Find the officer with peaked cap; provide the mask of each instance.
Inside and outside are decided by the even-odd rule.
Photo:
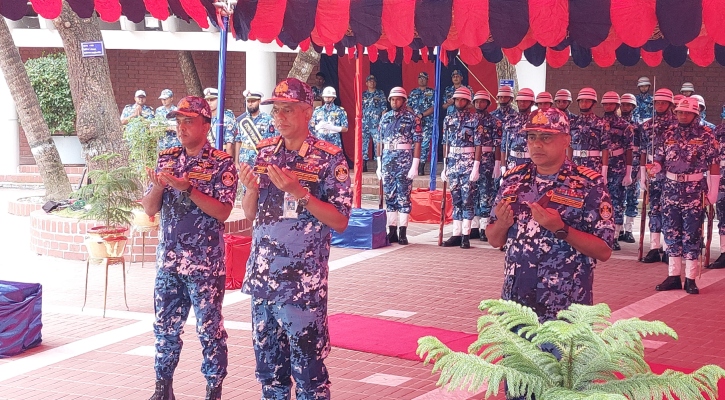
[[[367,90],[362,93],[362,127],[363,141],[362,145],[363,167],[363,172],[368,172],[367,165],[371,143],[373,148],[373,152],[376,151],[376,144],[373,139],[381,117],[387,110],[387,104],[384,92],[376,87],[377,81],[375,75],[369,75],[366,80]]]
[[[654,107],[655,113],[653,117],[643,122],[641,131],[640,162],[640,186],[647,190],[648,194],[650,210],[649,214],[650,250],[640,261],[647,263],[652,263],[662,261],[667,262],[667,254],[663,250],[661,242],[662,220],[661,198],[665,177],[662,171],[648,176],[645,165],[653,163],[653,154],[659,149],[663,147],[666,133],[676,128],[678,122],[670,108],[673,101],[673,95],[670,89],[662,88],[657,90],[654,96]]]
[[[656,290],[663,291],[683,288],[681,280],[682,260],[685,259],[685,278],[684,288],[688,294],[699,294],[695,280],[698,274],[697,261],[700,255],[700,248],[702,237],[702,224],[704,217],[704,207],[717,201],[720,177],[718,143],[709,128],[700,125],[696,120],[699,113],[699,105],[695,99],[685,98],[676,106],[677,127],[664,133],[664,146],[655,149],[654,164],[651,172],[663,171],[666,178],[664,182],[662,200],[663,229],[669,260],[668,277],[660,284],[656,286]]]
[[[343,148],[341,134],[348,132],[348,119],[345,110],[341,107],[333,103],[337,96],[336,91],[333,87],[329,86],[324,88],[321,95],[324,102],[324,105],[314,110],[310,123],[310,129],[312,134],[321,139],[333,144],[338,147]]]
[[[433,127],[433,118],[435,95],[434,90],[428,86],[428,72],[420,72],[418,76],[418,87],[412,90],[409,95],[407,104],[409,109],[420,119],[423,131],[423,141],[421,147],[421,162],[419,168],[419,175],[424,175],[425,169],[425,165],[429,156]]]
[[[607,180],[610,138],[609,126],[606,121],[594,114],[593,109],[598,100],[596,91],[592,88],[582,88],[578,94],[577,101],[579,106],[580,112],[573,124],[571,124],[571,159],[575,164],[585,166],[598,172]]]
[[[516,97],[517,106],[519,110],[514,117],[503,124],[502,151],[502,160],[505,160],[505,166],[507,170],[530,161],[529,153],[527,148],[526,135],[524,129],[535,100],[534,94],[532,90],[528,88],[523,88],[518,93]]]
[[[649,92],[651,85],[649,78],[645,77],[640,77],[637,84],[639,91],[636,96],[637,106],[633,114],[636,122],[641,123],[645,120],[652,117],[653,113],[653,96]]]
[[[635,243],[635,239],[632,233],[633,232],[634,218],[638,216],[639,206],[640,184],[638,179],[640,162],[641,128],[640,124],[634,121],[633,115],[633,111],[637,105],[635,95],[628,93],[621,95],[621,102],[620,109],[622,118],[631,125],[634,133],[633,140],[631,148],[632,152],[632,169],[631,174],[632,184],[626,187],[624,201],[625,206],[624,215],[625,215],[623,228],[618,238],[619,242]]]

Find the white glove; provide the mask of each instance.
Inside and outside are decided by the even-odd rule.
[[[382,162],[381,157],[377,157],[377,165],[376,174],[379,180],[382,180],[383,177],[382,172]]]
[[[719,183],[720,177],[719,175],[710,174],[709,177],[707,199],[711,205],[716,204],[718,196]]]
[[[327,124],[327,129],[332,132],[337,132],[337,133],[341,132],[342,128],[343,127],[333,125],[330,123]]]
[[[411,167],[407,175],[407,178],[412,180],[413,179],[418,176],[418,169],[420,161],[420,158],[413,158]]]
[[[480,172],[479,174],[480,165],[480,161],[474,161],[473,166],[469,179],[472,182],[477,182],[479,178]]]
[[[496,160],[494,164],[493,174],[493,178],[495,179],[499,179],[502,175],[503,171],[501,167],[501,162],[500,160]]]
[[[643,190],[647,190],[646,182],[646,178],[647,174],[645,166],[640,166],[639,178],[640,184],[640,189]]]
[[[326,128],[327,130],[326,125],[327,123],[325,122],[321,122],[315,125],[315,131],[318,132],[323,132]]]
[[[624,178],[622,183],[625,187],[629,186],[633,183],[632,180],[632,167],[633,166],[630,165],[626,166],[626,170]]]
[[[440,177],[442,181],[445,182],[447,181],[446,168],[446,160],[445,158],[443,162],[443,166]]]
[[[604,165],[602,167],[602,172],[601,174],[606,184],[607,180],[608,166]]]

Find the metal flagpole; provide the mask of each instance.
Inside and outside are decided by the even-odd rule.
[[[440,104],[441,100],[440,93],[440,83],[441,65],[440,52],[442,51],[440,46],[437,46],[436,51],[435,77],[434,102],[433,125],[431,143],[431,156],[430,179],[429,189],[432,191],[436,189],[437,171],[438,150],[440,138],[439,122],[440,114]]]
[[[236,4],[236,0],[228,0],[223,2],[215,2],[214,4],[217,9],[217,19],[221,21],[219,25],[220,33],[220,45],[218,67],[218,82],[217,86],[218,92],[217,115],[217,123],[213,128],[216,135],[216,148],[222,150],[224,145],[224,121],[225,99],[225,82],[227,43],[227,35],[229,24],[229,16],[232,14],[234,5]]]

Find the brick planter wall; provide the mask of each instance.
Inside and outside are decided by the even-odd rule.
[[[38,254],[72,260],[86,260],[88,255],[84,244],[83,244],[87,230],[100,224],[96,221],[86,221],[60,217],[38,210],[30,213],[31,225],[31,249]],[[126,248],[125,256],[127,261],[134,262],[142,262],[142,253],[145,262],[154,262],[156,249],[158,242],[158,231],[147,232],[145,236],[145,254],[143,254],[142,238],[141,233],[135,232],[132,238],[130,229],[126,234],[129,238]],[[225,224],[225,233],[250,235],[252,225],[244,217],[243,212],[239,209],[234,209]]]
[[[17,201],[18,200],[12,200],[8,202],[8,213],[12,215],[21,216],[28,216],[34,211],[42,209],[43,204],[34,203]]]

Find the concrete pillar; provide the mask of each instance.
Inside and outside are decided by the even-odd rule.
[[[528,88],[532,89],[535,95],[546,90],[546,63],[544,63],[538,67],[531,64],[522,56],[522,60],[516,65],[516,70],[518,79],[519,89],[524,88]],[[549,92],[553,95],[560,88],[550,88]]]
[[[276,58],[276,53],[255,49],[246,51],[246,87],[241,90],[247,90],[245,89],[260,91],[264,94],[264,99],[270,96],[277,83]],[[261,106],[263,111],[268,112],[271,110],[271,106]]]
[[[0,174],[14,174],[18,172],[19,160],[19,128],[18,117],[15,103],[5,79],[4,75],[0,72],[0,132],[3,132],[2,139],[0,142]]]

